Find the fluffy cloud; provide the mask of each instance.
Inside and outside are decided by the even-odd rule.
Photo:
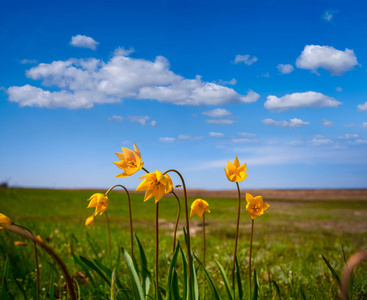
[[[351,144],[358,145],[365,145],[367,144],[367,140],[362,139],[358,139],[354,141],[350,141],[347,143]]]
[[[120,121],[120,122],[124,120],[125,119],[121,116],[113,115],[113,116],[106,118],[110,121]]]
[[[151,118],[148,116],[127,116],[128,120],[132,121],[130,122],[138,123],[143,126],[144,126],[148,123],[146,122]]]
[[[224,136],[224,134],[223,133],[215,132],[209,132],[209,136],[217,138],[223,138]]]
[[[288,64],[278,64],[277,68],[281,74],[287,74],[291,73],[294,69],[292,65]]]
[[[223,125],[229,125],[235,123],[235,121],[234,120],[226,119],[213,119],[209,120],[206,120],[205,122],[210,124]]]
[[[253,56],[251,59],[249,54],[245,54],[247,55],[236,55],[235,59],[233,63],[236,64],[238,64],[242,62],[247,65],[251,65],[257,61],[258,60],[257,57]]]
[[[218,108],[208,111],[202,112],[203,115],[206,115],[210,117],[227,117],[232,116],[231,112],[227,111],[229,110]]]
[[[237,80],[234,78],[228,81],[220,80],[219,79],[218,84],[223,85],[235,85],[237,84]]]
[[[333,13],[329,11],[325,11],[323,15],[323,19],[329,22],[330,22],[333,17]]]
[[[323,125],[327,127],[331,127],[335,124],[334,123],[326,119],[323,119],[322,122]]]
[[[41,80],[44,86],[56,86],[61,91],[49,91],[29,85],[9,87],[7,91],[10,101],[19,103],[20,106],[34,106],[52,108],[62,107],[71,108],[90,108],[99,103],[111,103],[118,102],[124,99],[152,99],[162,102],[172,103],[178,105],[217,105],[256,102],[260,96],[256,93],[250,90],[247,95],[240,95],[231,88],[208,82],[202,81],[200,75],[193,79],[185,79],[169,70],[169,62],[163,57],[159,56],[153,61],[131,58],[125,55],[131,50],[124,50],[120,48],[107,63],[94,58],[88,59],[71,59],[64,61],[55,61],[49,64],[42,63],[28,70],[26,76],[34,80]]]
[[[257,140],[249,139],[239,138],[241,139],[235,138],[233,138],[232,141],[234,143],[255,143],[259,142]]]
[[[340,87],[336,87],[336,91],[338,92],[342,92],[343,89]]]
[[[343,136],[337,138],[339,139],[343,139],[347,140],[354,139],[358,139],[359,137],[359,135],[357,134],[346,134]]]
[[[310,124],[309,122],[301,121],[303,120],[296,118],[292,118],[294,119],[290,119],[290,121],[277,121],[270,119],[266,119],[262,120],[262,123],[266,125],[285,127],[298,127],[305,126]]]
[[[158,139],[160,142],[167,143],[173,143],[177,140],[175,138],[171,137],[162,137]]]
[[[362,124],[362,128],[367,128],[367,122],[363,122]]]
[[[317,92],[309,91],[310,92],[288,94],[280,98],[273,95],[269,95],[264,105],[265,108],[272,111],[276,111],[281,112],[292,108],[307,107],[336,107],[342,103],[332,98]]]
[[[256,134],[241,132],[243,133],[238,133],[239,136],[246,137],[256,137]]]
[[[363,103],[365,104],[361,104],[357,106],[359,111],[365,111],[363,112],[367,111],[367,102]]]
[[[296,59],[296,65],[298,68],[310,70],[318,74],[317,71],[320,68],[326,69],[331,75],[336,76],[340,76],[351,69],[358,64],[357,59],[355,55],[353,50],[347,49],[341,51],[329,46],[307,45],[304,49],[300,56]]]
[[[335,143],[332,140],[321,135],[317,135],[312,139],[311,144],[315,146],[320,146],[329,145]]]
[[[164,137],[157,139],[161,142],[168,143],[182,142],[187,141],[195,141],[200,140],[203,138],[200,136],[195,136],[188,134],[180,134],[182,135],[178,135],[176,138],[172,137]]]
[[[35,59],[24,59],[19,62],[22,64],[35,64],[39,62]]]
[[[99,44],[99,43],[92,38],[84,35],[75,35],[77,36],[73,36],[71,41],[70,44],[71,45],[77,47],[84,48],[88,48],[93,50],[97,50],[96,49]]]

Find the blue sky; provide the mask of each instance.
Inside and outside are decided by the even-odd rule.
[[[188,188],[230,189],[235,187],[226,178],[223,167],[237,155],[241,163],[247,162],[249,176],[242,184],[242,188],[366,188],[367,171],[367,53],[365,13],[367,6],[363,1],[253,1],[228,2],[216,1],[104,1],[62,1],[3,1],[0,16],[1,71],[0,76],[0,181],[7,181],[14,186],[64,188],[106,188],[119,182],[132,189],[139,183],[138,174],[130,178],[114,178],[120,171],[113,163],[121,146],[132,148],[132,141],[140,148],[145,166],[150,171],[176,168],[184,175]]]

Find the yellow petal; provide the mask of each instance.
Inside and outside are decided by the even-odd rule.
[[[251,194],[247,193],[246,194],[246,202],[249,203],[250,203],[253,198],[253,196]]]
[[[241,167],[240,166],[239,159],[238,161],[237,155],[234,160],[234,161],[233,165],[237,168]]]
[[[153,190],[154,195],[155,199],[155,203],[156,203],[164,196],[165,192],[165,186],[160,184],[161,185],[156,186]]]
[[[266,203],[263,203],[263,210],[266,210],[270,205]]]
[[[153,197],[154,195],[152,188],[151,190],[147,190],[145,194],[144,201],[144,202]]]
[[[13,225],[14,224],[8,217],[3,214],[0,213],[0,229],[4,229],[5,228]]]
[[[27,246],[27,243],[25,243],[21,241],[14,241],[14,246]]]
[[[133,146],[136,153],[139,158],[140,159],[141,159],[141,155],[139,150],[135,143],[133,141]]]
[[[94,215],[93,215],[89,217],[88,217],[85,222],[85,225],[88,226],[93,226],[94,224]]]
[[[170,193],[173,189],[173,184],[172,180],[168,174],[164,175],[166,176],[167,182],[169,184],[167,184],[165,193]]]
[[[156,176],[156,180],[159,181],[163,178],[165,177],[163,175],[160,171],[156,170],[155,172]]]

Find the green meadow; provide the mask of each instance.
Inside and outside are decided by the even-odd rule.
[[[340,277],[346,261],[353,253],[367,248],[367,200],[300,200],[264,199],[270,206],[261,217],[255,218],[252,264],[257,273],[258,299],[340,299],[337,277]],[[112,299],[109,272],[114,269],[119,284],[116,299],[132,299],[132,283],[120,250],[122,246],[130,254],[130,243],[128,209],[126,194],[114,191],[109,194],[109,206],[107,211],[111,222],[112,252],[108,252],[108,235],[105,215],[97,216],[93,227],[84,226],[85,219],[93,213],[94,209],[87,209],[87,200],[93,193],[105,191],[79,190],[51,190],[10,188],[0,190],[0,211],[15,222],[31,229],[35,235],[39,235],[62,258],[75,282],[78,298],[83,299]],[[221,262],[230,282],[238,201],[234,198],[205,198],[212,213],[206,215],[206,268],[222,299],[228,299],[225,283],[215,261]],[[35,282],[36,277],[32,242],[5,229],[0,231],[0,261],[1,299],[36,299]],[[142,194],[131,194],[134,232],[139,239],[145,252],[148,264],[146,269],[152,274],[149,300],[154,298],[155,207],[153,198],[144,203]],[[160,246],[159,263],[159,278],[162,288],[166,286],[168,269],[172,260],[173,231],[177,213],[177,200],[171,196],[166,196],[160,200],[159,223]],[[69,299],[63,275],[48,255],[39,248],[40,281],[40,299]],[[237,255],[243,290],[248,290],[248,267],[251,221],[250,214],[245,210],[246,201],[242,201],[242,207]],[[350,294],[352,299],[367,299],[367,263],[358,266],[352,277]],[[202,225],[200,217],[194,216],[190,219],[191,245],[193,253],[202,260]],[[214,299],[206,276],[195,259],[200,299]],[[179,226],[178,237],[181,247],[185,250],[185,242],[182,228],[185,226],[184,203],[181,198],[182,209]],[[177,265],[179,292],[177,298],[182,298],[181,263],[179,258]],[[139,266],[140,257],[138,243],[134,239],[134,256]],[[81,257],[93,263],[99,270],[92,269]],[[14,246],[14,241],[24,241],[28,246]],[[248,293],[244,292],[244,299],[248,299]],[[189,198],[190,205],[195,198]],[[324,259],[328,260],[329,268]],[[330,267],[336,272],[331,272]]]

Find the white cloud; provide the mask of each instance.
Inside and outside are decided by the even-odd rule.
[[[223,125],[229,125],[235,123],[235,121],[234,120],[226,119],[213,119],[209,120],[206,120],[205,122],[210,124]]]
[[[246,137],[256,137],[256,134],[241,132],[243,133],[238,133],[239,136]]]
[[[234,143],[255,143],[259,142],[257,140],[249,139],[239,138],[241,139],[235,138],[233,138],[232,141]]]
[[[133,58],[126,56],[128,50],[120,48],[115,53],[113,57],[106,63],[95,58],[87,59],[71,59],[64,61],[55,61],[49,64],[42,63],[32,68],[26,72],[27,77],[36,80],[42,80],[43,86],[57,86],[61,91],[49,91],[29,85],[9,87],[7,91],[10,101],[19,103],[20,106],[34,106],[52,108],[62,107],[71,108],[92,108],[94,104],[119,102],[123,99],[150,99],[180,105],[218,105],[256,102],[260,96],[251,90],[245,95],[241,95],[231,88],[208,82],[202,81],[200,75],[193,79],[186,79],[170,71],[169,62],[163,57],[159,56],[153,61]]]
[[[270,74],[267,72],[265,73],[259,76],[263,77],[268,78],[270,77]]]
[[[257,57],[253,56],[251,59],[249,54],[245,54],[247,55],[236,55],[235,59],[233,63],[236,64],[238,64],[242,62],[247,65],[251,65],[257,61],[258,60]]]
[[[359,137],[359,135],[357,134],[346,134],[343,136],[338,137],[338,139],[350,140],[351,139],[358,139]]]
[[[325,69],[330,72],[331,75],[336,76],[340,76],[351,69],[358,64],[357,59],[355,55],[353,50],[347,49],[341,51],[329,46],[307,45],[304,49],[300,56],[296,59],[296,65],[298,68],[311,70],[317,74],[317,70],[321,68]]]
[[[290,119],[290,121],[277,121],[270,119],[266,119],[262,120],[262,123],[266,125],[275,126],[279,126],[284,128],[287,127],[298,127],[305,126],[310,124],[309,122],[301,121],[303,120],[296,118],[292,118],[294,119]]]
[[[113,120],[118,121],[122,121],[125,119],[121,116],[113,115],[113,116],[106,118],[110,121],[115,121]]]
[[[317,146],[329,145],[335,143],[332,140],[321,135],[317,135],[312,139],[311,144]]]
[[[209,132],[209,136],[217,138],[223,138],[224,136],[224,134],[223,133],[215,132]]]
[[[277,68],[281,74],[287,74],[291,73],[294,69],[292,65],[290,64],[279,64],[278,63]]]
[[[358,139],[354,141],[348,141],[349,144],[359,145],[363,145],[367,144],[367,140],[362,139]]]
[[[303,144],[304,144],[304,141],[300,140],[293,140],[290,142],[286,143],[287,145],[296,146]]]
[[[151,126],[154,127],[157,125],[157,121],[153,120],[151,122]]]
[[[202,112],[203,115],[206,115],[210,117],[227,117],[232,116],[231,112],[227,111],[229,110],[218,108],[208,111]]]
[[[336,87],[336,91],[338,92],[342,92],[343,89],[340,87]]]
[[[363,128],[367,128],[367,122],[363,122],[362,125]]]
[[[322,124],[327,127],[331,127],[335,124],[334,123],[326,119],[322,119]]]
[[[35,64],[39,62],[35,59],[24,59],[19,62],[22,64]]]
[[[144,126],[148,123],[146,122],[151,118],[148,116],[129,116],[126,118],[132,122],[138,123],[143,126]]]
[[[333,13],[330,11],[325,11],[323,15],[323,19],[324,19],[329,22],[330,22],[333,17]]]
[[[114,55],[117,56],[128,56],[135,51],[133,48],[127,49],[123,48],[125,47],[120,47],[116,49],[115,48]]]
[[[273,95],[269,95],[266,102],[264,103],[264,107],[269,110],[281,112],[292,108],[307,107],[314,107],[318,108],[321,107],[336,107],[342,103],[339,102],[332,97],[330,97],[318,92],[308,91],[310,92],[288,94],[280,98]]]
[[[218,84],[223,85],[235,85],[237,84],[237,80],[234,78],[229,81],[225,81],[221,80],[218,81]]]
[[[158,139],[160,142],[167,143],[173,143],[177,140],[175,138],[171,137],[162,137]]]
[[[361,104],[357,106],[359,111],[363,111],[363,112],[367,111],[367,102],[363,103],[365,104]]]
[[[99,43],[92,38],[84,35],[75,35],[77,36],[73,36],[71,40],[70,45],[77,47],[84,48],[88,48],[93,50],[97,50],[96,49],[99,44]]]

